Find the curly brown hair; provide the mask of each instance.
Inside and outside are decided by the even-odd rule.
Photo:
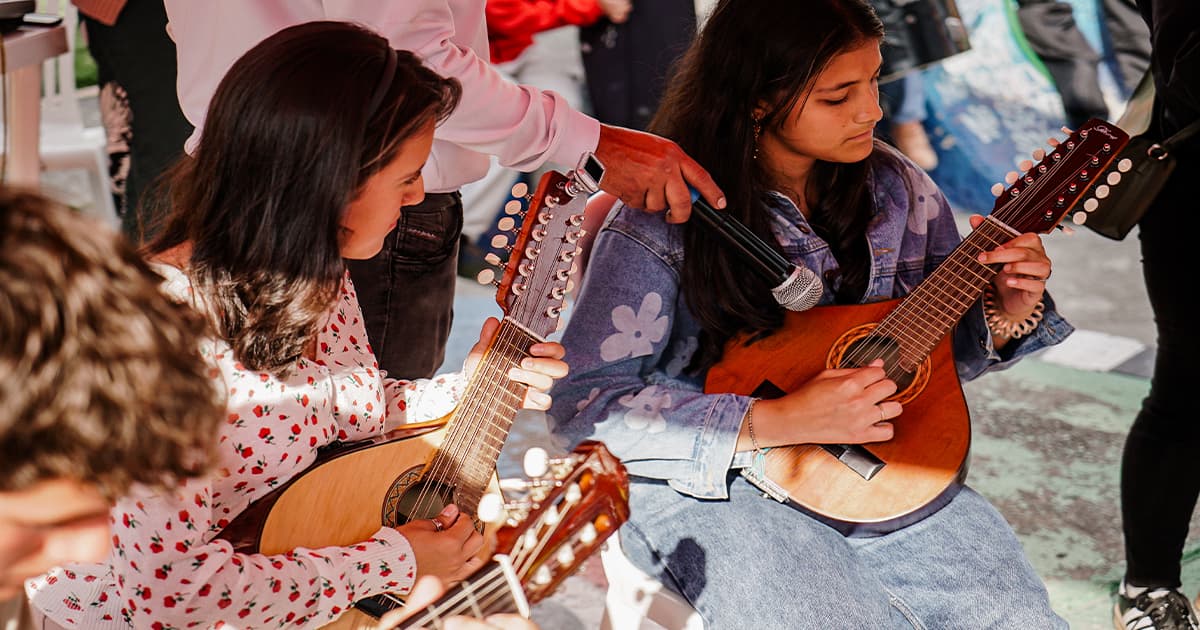
[[[44,480],[64,478],[96,484],[107,496],[117,497],[135,483],[161,486],[205,473],[225,409],[198,348],[206,324],[188,307],[174,302],[158,289],[162,280],[118,234],[36,194],[0,190],[0,491],[17,491]]]

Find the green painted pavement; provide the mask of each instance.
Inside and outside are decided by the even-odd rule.
[[[1054,607],[1076,630],[1098,630],[1111,628],[1112,593],[1123,572],[1123,552],[1119,500],[1119,469],[1124,437],[1149,387],[1149,380],[1110,373],[1087,372],[1053,364],[1029,358],[1009,370],[987,374],[964,386],[972,416],[973,440],[969,484],[991,500],[1014,526],[1039,574],[1045,579]],[[1184,591],[1193,596],[1200,585],[1200,548],[1194,538],[1188,542],[1184,568]]]

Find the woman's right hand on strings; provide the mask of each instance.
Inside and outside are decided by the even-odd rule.
[[[882,402],[897,390],[895,382],[886,377],[882,361],[878,360],[866,367],[824,370],[795,391],[781,398],[756,401],[752,413],[754,436],[761,447],[811,443],[822,444],[855,444],[886,441],[893,437],[893,424],[887,421],[901,414],[903,406],[893,401]],[[753,449],[745,422],[738,442],[741,450]]]
[[[431,519],[415,520],[396,528],[410,542],[416,561],[417,576],[433,575],[447,585],[460,581],[484,565],[484,559],[476,557],[484,542],[482,535],[475,530],[472,519],[462,514],[455,505],[447,505],[438,515]]]

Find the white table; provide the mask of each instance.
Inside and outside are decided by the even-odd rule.
[[[7,163],[5,184],[37,188],[39,180],[39,146],[42,62],[68,51],[66,27],[59,25],[52,27],[40,27],[24,26],[3,36],[5,58],[4,79],[5,85],[6,115],[4,122],[8,137],[8,150],[3,152]]]

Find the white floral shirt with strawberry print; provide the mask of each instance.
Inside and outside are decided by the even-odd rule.
[[[171,496],[143,491],[119,502],[112,511],[112,550],[108,564],[67,565],[28,583],[34,605],[56,623],[69,628],[281,628],[318,627],[336,618],[356,600],[386,592],[407,593],[417,569],[409,542],[394,529],[382,528],[370,539],[353,546],[294,550],[283,555],[243,555],[215,536],[252,502],[312,465],[318,448],[334,441],[365,439],[404,423],[436,419],[452,411],[463,382],[457,374],[416,381],[385,379],[367,342],[359,304],[347,274],[339,301],[319,334],[315,360],[300,359],[284,376],[245,369],[234,357],[227,343],[209,338],[201,343],[215,381],[226,390],[228,417],[220,433],[216,472],[207,478],[187,483]],[[190,281],[179,269],[159,265],[167,293],[191,301]]]

